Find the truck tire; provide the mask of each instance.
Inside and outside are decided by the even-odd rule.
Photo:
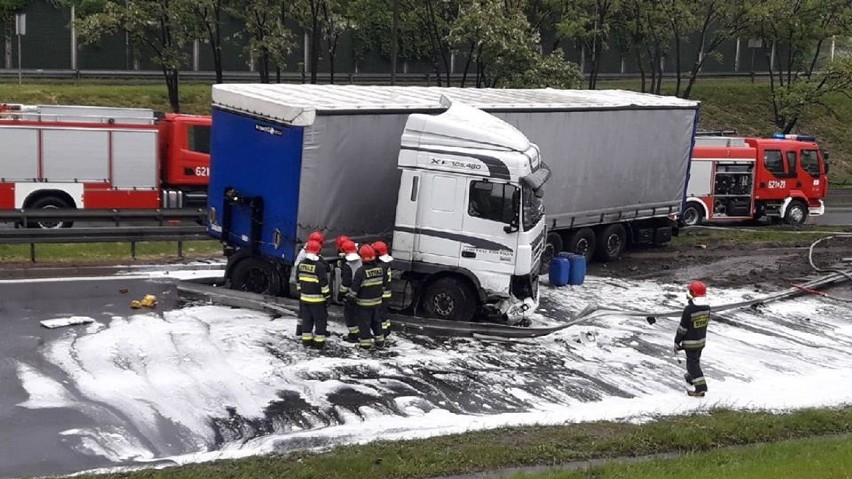
[[[51,196],[39,197],[26,208],[31,209],[53,210],[67,208],[74,208],[67,201],[57,196]],[[54,229],[65,228],[69,228],[73,225],[73,221],[60,221],[38,220],[27,221],[27,228]]]
[[[543,251],[542,252],[539,274],[547,274],[549,271],[549,267],[552,260],[559,253],[563,250],[563,241],[561,236],[557,233],[551,231],[547,236]]]
[[[276,295],[280,294],[281,288],[281,279],[274,265],[265,259],[254,257],[248,257],[237,263],[231,273],[230,281],[232,289],[267,295]]]
[[[598,235],[596,249],[596,259],[602,262],[608,262],[616,260],[622,255],[625,249],[627,240],[626,231],[623,225],[619,224],[610,224],[603,229]]]
[[[693,204],[688,204],[680,214],[681,223],[686,226],[694,226],[702,224],[704,219],[704,215],[702,209],[697,206]]]
[[[589,261],[594,257],[596,244],[596,237],[594,231],[590,228],[581,228],[570,235],[568,242],[566,246],[567,251],[585,256],[587,261]]]
[[[447,320],[468,322],[472,321],[476,307],[477,298],[468,284],[464,281],[451,277],[443,277],[428,285],[421,299],[421,304],[425,313],[428,317]]]
[[[797,200],[791,202],[786,211],[784,217],[784,222],[790,225],[798,226],[804,224],[808,216],[808,207],[802,202]]]

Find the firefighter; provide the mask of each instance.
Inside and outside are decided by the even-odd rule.
[[[375,252],[370,245],[362,245],[358,251],[363,264],[355,273],[348,295],[349,301],[356,305],[359,319],[359,346],[364,349],[371,349],[374,345],[378,348],[384,347],[384,338],[379,312],[382,302],[382,297],[387,281],[387,277],[382,266],[378,264]]]
[[[393,259],[389,254],[388,248],[387,244],[382,241],[376,241],[372,246],[378,257],[378,261],[384,270],[387,281],[382,297],[382,305],[380,311],[380,316],[382,323],[382,328],[385,339],[389,336],[391,329],[391,323],[388,314],[388,309],[392,294],[390,286],[391,280],[391,263]]]
[[[350,240],[346,240],[340,248],[345,255],[341,268],[341,280],[339,288],[339,298],[346,298],[350,291],[354,275],[362,266],[361,257],[358,255],[355,243]],[[345,301],[344,308],[344,316],[345,324],[348,329],[348,334],[345,340],[352,343],[357,342],[359,334],[359,326],[358,309],[355,303],[351,301]]]
[[[297,275],[300,298],[300,315],[302,319],[303,329],[301,337],[303,346],[320,349],[325,346],[327,335],[327,305],[330,295],[330,289],[328,284],[327,265],[319,256],[322,246],[318,241],[307,241],[305,248],[306,254],[304,259],[299,263]]]
[[[298,289],[299,284],[297,278],[297,274],[298,266],[305,257],[306,255],[306,249],[307,241],[304,247],[299,251],[292,267],[290,277],[290,283],[295,283]],[[316,241],[320,243],[320,249],[324,245],[325,237],[320,231],[314,231],[309,234],[308,241]],[[296,336],[301,338],[303,329],[302,310],[300,301],[300,308],[297,321]]]
[[[688,384],[693,385],[696,389],[687,391],[688,395],[695,397],[703,397],[708,389],[700,364],[701,353],[705,345],[707,328],[711,315],[711,310],[706,298],[706,285],[699,281],[693,281],[688,286],[687,294],[688,304],[684,309],[680,323],[674,341],[674,351],[676,355],[679,350],[685,350],[687,359],[686,364],[687,372],[684,377]]]
[[[345,299],[344,295],[340,294],[340,286],[342,282],[342,267],[346,260],[345,259],[346,254],[344,251],[343,246],[347,241],[351,241],[349,237],[345,235],[339,235],[335,240],[336,251],[338,256],[331,269],[332,273],[332,292],[333,302],[336,304],[343,304]]]

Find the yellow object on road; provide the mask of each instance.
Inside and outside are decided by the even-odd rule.
[[[141,306],[145,307],[152,308],[156,305],[157,300],[156,296],[152,295],[148,294],[150,295],[145,295],[141,301]]]

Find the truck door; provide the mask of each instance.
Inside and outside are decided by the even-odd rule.
[[[803,185],[801,189],[810,201],[812,201],[824,198],[827,186],[827,179],[823,174],[822,161],[818,150],[811,148],[803,148],[800,152],[801,159],[800,164],[800,180]]]
[[[756,197],[762,200],[782,200],[789,196],[789,190],[794,188],[797,181],[796,152],[787,148],[780,148],[769,147],[762,149],[762,158],[760,158],[760,170],[756,192]]]
[[[470,179],[467,191],[467,206],[465,211],[460,266],[474,271],[483,270],[507,274],[513,274],[517,243],[517,233],[519,226],[520,188],[514,185],[480,179]]]
[[[464,210],[465,186],[466,178],[439,174],[422,174],[421,197],[419,201],[413,247],[413,260],[458,267],[459,261],[460,243],[459,236],[462,226]]]

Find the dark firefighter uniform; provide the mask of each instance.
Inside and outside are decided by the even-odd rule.
[[[384,347],[384,337],[380,315],[383,294],[386,287],[387,277],[383,267],[374,260],[365,263],[355,272],[349,294],[350,301],[356,305],[359,319],[359,345],[365,349],[370,349],[374,343],[378,347]]]
[[[320,348],[324,347],[327,337],[327,302],[330,295],[330,288],[328,282],[328,267],[326,262],[314,255],[308,255],[299,263],[297,275],[300,298],[300,314],[302,321],[302,333],[301,337],[303,345]]]
[[[689,383],[695,386],[695,392],[702,393],[707,391],[707,385],[700,364],[702,351],[705,345],[707,328],[710,320],[711,312],[710,306],[705,304],[696,304],[694,300],[690,300],[683,313],[674,341],[677,346],[685,351],[687,359],[686,365],[687,371],[685,378]]]
[[[386,279],[386,283],[383,290],[382,299],[382,304],[380,308],[380,316],[382,324],[382,329],[385,339],[389,336],[391,329],[391,323],[388,314],[389,303],[392,297],[391,286],[392,273],[391,268],[391,263],[392,259],[387,255],[379,257],[378,263],[383,269]]]
[[[360,257],[355,253],[347,254],[342,263],[340,285],[338,289],[338,297],[342,299],[347,298],[350,292],[353,280],[355,274],[362,265]],[[354,301],[344,301],[344,319],[348,332],[347,341],[354,342],[358,341],[359,329],[358,307]]]
[[[298,267],[305,258],[307,254],[304,247],[298,251],[299,252],[295,260],[295,265],[292,269],[291,277],[290,281],[296,283],[297,290],[300,290],[301,285],[298,279]],[[297,320],[296,336],[301,337],[303,333],[303,322],[302,303],[300,300],[299,308],[299,312]],[[318,261],[325,266],[325,270],[328,274],[331,270],[330,266],[326,259],[320,256]]]

